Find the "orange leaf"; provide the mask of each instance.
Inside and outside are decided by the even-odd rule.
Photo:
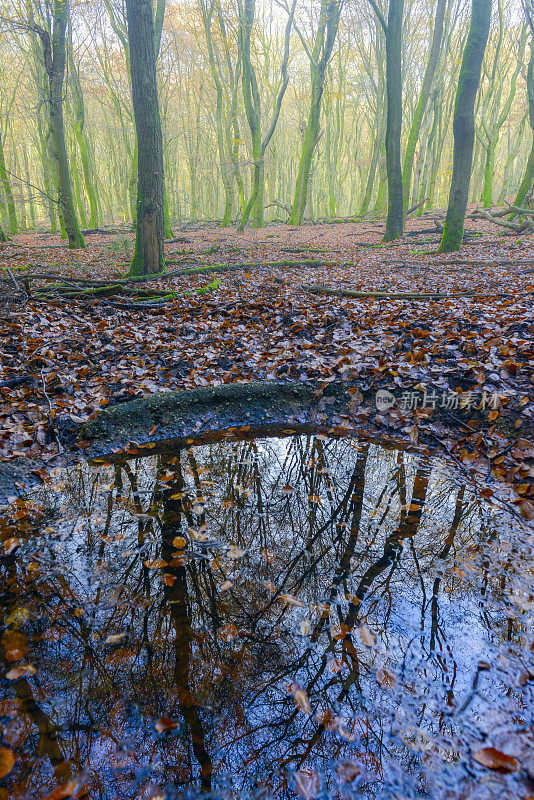
[[[12,769],[15,763],[15,759],[12,752],[9,750],[4,748],[0,748],[0,779],[7,775]]]

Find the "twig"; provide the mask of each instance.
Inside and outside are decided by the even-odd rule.
[[[49,396],[46,390],[46,384],[44,374],[44,368],[41,371],[41,376],[43,391],[45,397],[48,403],[49,407],[48,419],[51,429],[54,433],[54,437],[58,446],[58,451],[60,454],[63,453],[63,447],[60,440],[59,435],[53,422],[52,416],[53,412],[51,401]]]
[[[417,204],[408,210],[406,214],[406,218],[409,216],[425,204],[431,198],[425,198],[425,199],[421,201]]]

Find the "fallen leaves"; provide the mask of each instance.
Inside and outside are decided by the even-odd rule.
[[[310,248],[310,228],[301,227],[298,251],[276,263],[295,231],[278,225],[268,241],[259,242],[245,234],[250,260],[261,264],[251,284],[240,271],[226,273],[217,294],[175,299],[168,307],[148,313],[93,306],[89,316],[77,300],[66,307],[29,303],[8,317],[2,332],[4,342],[0,365],[9,384],[0,393],[0,458],[52,456],[57,453],[57,420],[83,421],[105,405],[166,389],[180,389],[250,380],[295,379],[323,384],[335,378],[353,378],[370,385],[383,382],[398,394],[435,379],[443,389],[463,388],[460,409],[470,410],[474,388],[482,395],[509,397],[486,411],[464,417],[473,430],[460,445],[465,429],[457,430],[447,408],[437,408],[425,416],[415,407],[405,415],[379,414],[365,406],[361,389],[353,387],[347,422],[383,431],[385,425],[407,435],[413,442],[430,433],[436,416],[446,427],[447,448],[465,451],[473,464],[486,459],[481,469],[487,469],[487,447],[504,454],[492,459],[489,472],[498,480],[518,485],[517,508],[528,518],[534,518],[534,484],[526,454],[512,446],[520,432],[516,425],[526,426],[523,438],[531,439],[534,411],[530,390],[534,373],[530,293],[534,279],[513,269],[514,260],[530,256],[530,244],[519,239],[512,258],[502,261],[503,239],[493,233],[470,244],[471,266],[466,270],[431,254],[414,251],[408,239],[395,245],[395,259],[379,246],[362,251],[362,245],[378,245],[378,237],[363,225],[313,226],[313,239],[320,235],[331,260],[327,266],[300,264],[303,252]],[[100,237],[91,237],[86,250],[73,257],[66,251],[59,260],[56,238],[49,238],[52,248],[39,247],[39,258],[66,275],[86,274],[107,281],[126,267]],[[497,291],[505,295],[496,307],[493,299],[456,297],[443,302],[393,300],[386,304],[367,298],[316,298],[301,291],[301,286],[313,276],[313,282],[326,283],[334,290],[346,287],[368,294],[384,292],[423,294],[438,290],[446,294]],[[206,280],[200,275],[177,275],[151,287],[180,292],[200,288]],[[201,267],[214,261],[205,240],[214,234],[208,229],[192,233],[191,251]],[[35,243],[26,235],[13,253],[4,253],[24,267]],[[24,340],[25,358],[14,366],[11,349]],[[40,384],[30,376],[42,373],[51,409]],[[422,223],[416,218],[408,224],[408,232],[417,231]],[[279,490],[282,495],[294,491],[290,485]],[[484,437],[471,425],[484,425]],[[506,426],[513,405],[513,424]],[[229,261],[243,257],[228,252]],[[203,514],[200,503],[193,513]],[[287,280],[280,286],[280,271]],[[45,478],[40,466],[35,474]]]

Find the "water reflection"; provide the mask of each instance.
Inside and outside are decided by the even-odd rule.
[[[492,798],[529,796],[526,771],[503,774],[480,767],[471,756],[484,744],[513,746],[521,765],[532,720],[531,650],[527,646],[532,613],[531,532],[468,489],[438,461],[353,439],[289,433],[281,437],[236,441],[230,434],[211,444],[194,444],[159,455],[70,470],[18,506],[2,523],[5,556],[0,559],[3,675],[1,705],[4,744],[16,754],[16,766],[0,785],[0,798],[70,797],[121,798],[169,797],[190,792],[226,797]]]

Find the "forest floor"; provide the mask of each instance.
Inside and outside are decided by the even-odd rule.
[[[534,519],[534,248],[531,236],[504,236],[489,223],[472,222],[462,252],[449,256],[436,255],[439,236],[431,219],[410,220],[404,239],[387,247],[380,244],[383,226],[379,223],[314,224],[296,228],[278,224],[243,233],[206,225],[175,227],[176,239],[166,243],[167,271],[208,265],[236,265],[236,269],[213,274],[181,275],[141,286],[182,293],[210,285],[207,292],[169,299],[159,307],[145,309],[128,297],[93,295],[78,299],[61,296],[39,299],[33,295],[50,282],[33,279],[26,302],[13,302],[8,295],[14,281],[24,283],[27,272],[113,281],[126,275],[133,247],[133,234],[87,234],[85,250],[72,252],[58,237],[43,233],[18,235],[0,249],[2,271],[0,385],[0,460],[5,463],[29,458],[37,476],[76,447],[64,432],[94,415],[103,407],[157,392],[250,381],[297,381],[313,383],[319,396],[332,380],[346,379],[362,389],[362,396],[355,392],[349,420],[332,418],[325,406],[324,422],[353,425],[376,435],[396,433],[415,444],[420,440],[439,446],[489,485],[497,480],[525,516]],[[371,406],[368,396],[379,389],[392,392],[398,400],[393,408]],[[362,297],[322,294],[322,289],[376,294]],[[457,295],[449,297],[398,297],[405,293]]]

